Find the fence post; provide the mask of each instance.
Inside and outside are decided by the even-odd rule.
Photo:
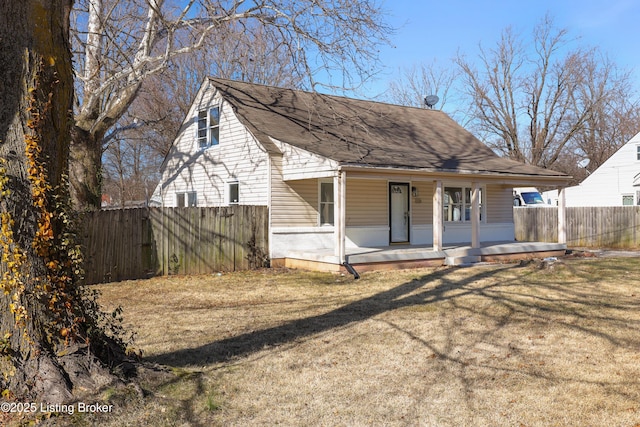
[[[565,244],[567,243],[566,226],[566,205],[565,188],[563,187],[559,189],[558,204],[558,243]]]

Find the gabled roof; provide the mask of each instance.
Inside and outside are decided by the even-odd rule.
[[[233,107],[239,118],[266,147],[273,146],[271,138],[336,161],[345,166],[413,169],[438,172],[450,172],[480,174],[499,174],[564,179],[569,178],[565,174],[524,164],[497,156],[493,151],[444,113],[437,110],[423,109],[275,87],[214,78],[209,78],[210,82]]]

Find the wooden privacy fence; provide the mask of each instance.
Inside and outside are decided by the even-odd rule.
[[[249,269],[263,266],[268,263],[268,208],[264,206],[232,206],[228,207],[170,208],[145,208],[99,211],[88,213],[83,217],[81,238],[84,249],[85,284],[151,277],[155,275],[182,274],[201,274]]]
[[[640,247],[640,206],[621,206],[617,207],[566,207],[566,224],[567,246],[572,247],[633,249]],[[538,208],[524,207],[516,207],[514,211],[515,235],[517,241],[531,241],[556,242],[558,234],[558,217],[557,208],[551,207]]]

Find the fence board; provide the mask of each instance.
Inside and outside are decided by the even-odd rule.
[[[640,247],[638,228],[640,227],[640,206],[619,206],[617,207],[572,207],[566,208],[566,217],[567,245],[574,247],[635,249]],[[514,226],[517,241],[536,241],[553,242],[557,241],[557,208],[538,208],[516,207],[514,211]]]
[[[268,209],[263,206],[232,206],[216,208],[144,208],[93,212],[85,214],[81,226],[80,235],[84,249],[85,265],[85,283],[98,283],[128,279],[146,278],[155,275],[180,274],[208,274],[220,271],[230,271],[247,269],[265,265],[266,258],[260,254],[267,254],[268,242]]]

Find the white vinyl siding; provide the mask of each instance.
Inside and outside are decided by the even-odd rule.
[[[198,191],[198,206],[223,206],[229,204],[228,187],[230,181],[237,181],[241,194],[240,204],[253,205],[267,205],[268,181],[268,155],[263,148],[237,118],[229,104],[220,101],[211,90],[202,90],[198,95],[177,137],[163,166],[161,182],[163,185],[156,191],[158,198],[161,190],[163,206],[175,206],[177,202],[175,194],[181,192]],[[209,111],[209,106],[219,106],[219,138],[221,142],[215,149],[203,150],[199,147],[198,138],[199,111]]]
[[[274,143],[282,153],[281,171],[283,179],[287,181],[311,178],[326,178],[333,177],[337,168],[337,163],[305,150],[273,139]]]
[[[566,207],[602,206],[621,206],[625,200],[624,195],[634,195],[638,188],[633,185],[638,183],[637,175],[640,171],[639,167],[638,152],[640,145],[640,133],[638,133],[609,158],[597,169],[590,174],[580,185],[566,188],[565,193]]]

